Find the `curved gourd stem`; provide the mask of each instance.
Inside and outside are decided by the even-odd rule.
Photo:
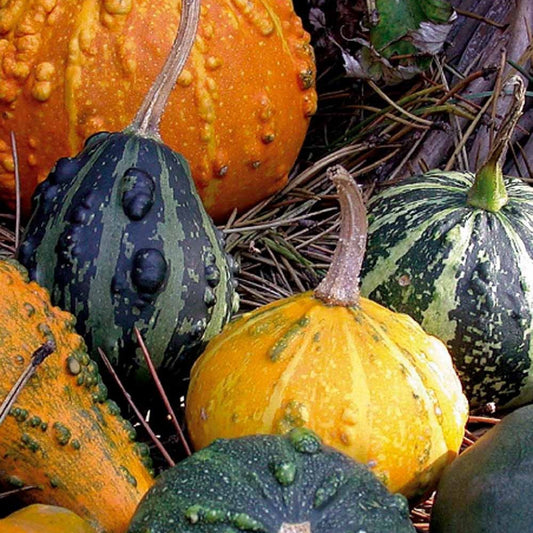
[[[25,385],[33,375],[37,369],[43,362],[56,348],[55,342],[48,340],[33,352],[31,359],[28,365],[19,377],[4,399],[0,406],[0,425],[4,421]]]
[[[286,523],[282,523],[282,524],[278,533],[312,533],[311,526],[310,522],[305,522],[303,523],[294,524]]]
[[[513,131],[522,113],[525,99],[525,84],[519,76],[515,76],[506,83],[505,90],[512,84],[512,99],[509,110],[501,125],[491,150],[486,161],[477,172],[474,183],[468,193],[468,205],[492,212],[497,212],[509,201],[504,181],[502,168]]]
[[[133,121],[126,129],[144,137],[154,137],[160,140],[159,126],[161,118],[171,92],[189,56],[194,43],[198,26],[201,0],[183,0],[180,21],[176,37],[162,70],[146,95]]]
[[[346,169],[338,165],[328,169],[327,173],[329,178],[335,183],[339,196],[341,218],[339,238],[330,267],[325,277],[315,290],[314,295],[325,303],[331,305],[339,305],[349,307],[358,305],[360,298],[359,277],[366,248],[367,233],[368,227],[366,210],[363,198],[358,186]]]

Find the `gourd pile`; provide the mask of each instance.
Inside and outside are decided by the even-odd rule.
[[[533,494],[529,473],[533,458],[527,445],[532,423],[532,403],[533,239],[533,191],[522,180],[502,176],[503,159],[523,106],[525,87],[517,77],[503,87],[514,99],[486,162],[474,174],[433,170],[386,188],[367,200],[347,168],[336,164],[326,170],[340,204],[338,240],[326,274],[317,287],[239,314],[238,266],[214,221],[227,219],[233,209],[244,209],[282,188],[295,161],[316,106],[315,69],[309,38],[289,1],[162,1],[155,7],[145,0],[85,4],[78,12],[64,0],[2,3],[0,15],[5,33],[0,101],[9,111],[0,125],[0,194],[11,203],[14,177],[20,177],[25,229],[16,257],[0,263],[0,490],[15,493],[20,509],[0,519],[1,532],[143,533],[256,531],[267,533],[414,533],[409,509],[436,492],[431,532],[526,531],[533,518],[528,504],[513,516],[504,513],[512,498]],[[151,378],[145,354],[165,380],[166,391],[175,407],[185,398],[185,423],[193,454],[172,466],[153,470],[149,449],[108,392],[108,377],[98,370],[105,355],[133,397],[143,397]],[[490,404],[496,410],[518,408],[464,453],[461,448],[470,410]],[[6,141],[13,130],[22,150],[18,159]],[[162,59],[175,35],[164,66],[146,54]],[[109,65],[108,80],[94,75]]]

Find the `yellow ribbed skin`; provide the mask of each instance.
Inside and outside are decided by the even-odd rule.
[[[367,299],[361,299],[360,307],[328,306],[308,292],[269,305],[244,315],[227,326],[220,335],[213,339],[193,368],[186,404],[186,417],[189,431],[195,450],[204,447],[218,437],[228,438],[257,433],[283,433],[300,424],[311,428],[328,444],[370,466],[392,491],[401,492],[409,498],[418,498],[434,488],[442,470],[456,455],[461,444],[468,412],[467,404],[448,352],[440,341],[428,335],[407,315],[397,314]]]
[[[51,505],[37,504],[32,504],[17,511],[0,520],[0,530],[3,533],[96,533],[96,530],[91,527],[87,522],[68,509]]]

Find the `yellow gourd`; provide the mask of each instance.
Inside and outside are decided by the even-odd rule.
[[[196,450],[206,446],[218,437],[228,438],[257,433],[283,433],[297,426],[305,426],[316,432],[326,443],[370,466],[392,491],[398,491],[410,498],[421,497],[434,487],[442,470],[456,455],[462,441],[467,415],[467,403],[447,349],[438,339],[428,335],[407,315],[397,314],[359,295],[358,278],[366,242],[366,215],[361,195],[347,171],[335,166],[329,173],[339,188],[342,219],[340,240],[328,274],[316,290],[277,301],[244,315],[232,322],[211,342],[193,368],[186,404],[186,418],[191,439]]]
[[[0,520],[0,531],[3,533],[95,533],[96,530],[90,526],[87,522],[71,511],[61,507],[42,504],[33,504],[12,513],[6,517]]]

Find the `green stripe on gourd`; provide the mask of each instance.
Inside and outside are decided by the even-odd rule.
[[[184,62],[176,51],[181,49],[185,55],[192,45],[199,9],[197,2],[185,3],[179,33],[162,76],[158,78],[132,124],[121,133],[100,132],[88,139],[83,150],[76,157],[60,159],[48,177],[36,190],[34,210],[19,251],[19,259],[28,269],[30,276],[49,290],[54,304],[70,311],[77,317],[77,326],[96,358],[100,347],[124,375],[147,376],[147,370],[134,330],[139,329],[155,365],[178,377],[186,376],[193,361],[209,339],[219,332],[237,308],[238,302],[234,281],[235,263],[225,252],[221,235],[206,212],[194,186],[186,159],[163,144],[158,133],[158,122],[170,87]]]
[[[467,395],[474,406],[495,402],[499,407],[516,405],[533,400],[533,344],[530,339],[533,317],[533,189],[519,179],[508,177],[504,179],[495,171],[494,158],[475,175],[470,173],[431,171],[421,176],[407,179],[375,196],[369,203],[369,238],[361,285],[362,294],[400,312],[408,313],[419,322],[426,331],[437,336],[448,345]],[[484,186],[479,188],[480,177],[483,172]],[[479,191],[480,202],[471,199]],[[489,183],[492,176],[495,182],[494,186]]]

